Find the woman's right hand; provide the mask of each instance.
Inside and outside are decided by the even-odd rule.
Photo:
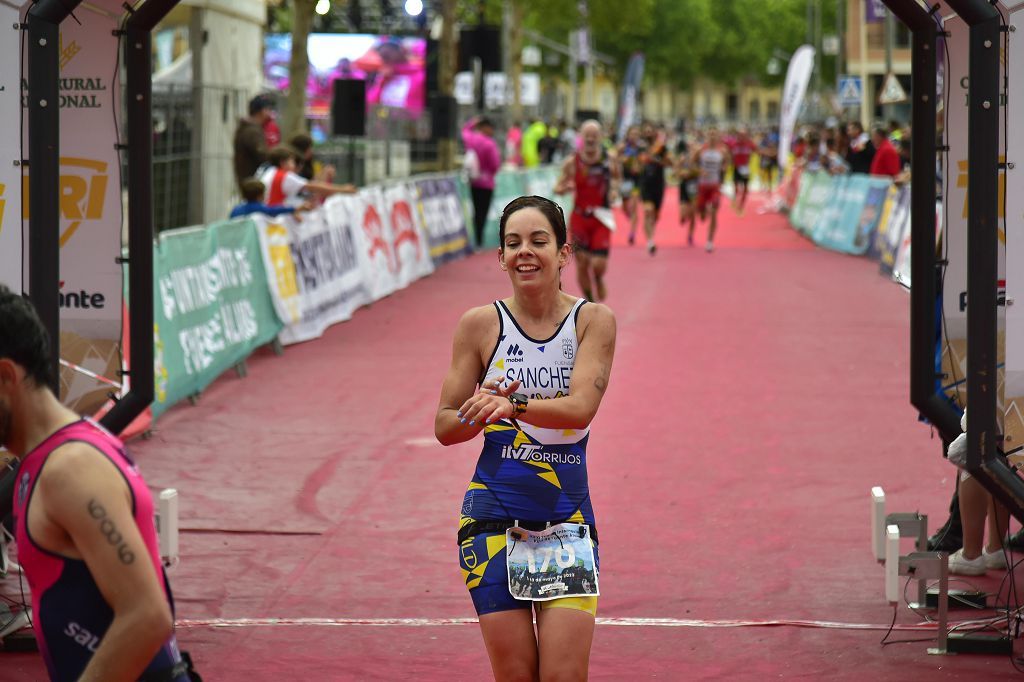
[[[483,382],[475,394],[462,405],[456,414],[460,422],[474,426],[478,425],[483,426],[512,416],[514,411],[508,397],[521,386],[521,381],[514,381],[506,385],[506,379],[501,377]]]

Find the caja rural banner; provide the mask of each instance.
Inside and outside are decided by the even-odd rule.
[[[1010,82],[1009,90],[1013,97],[1009,104],[1012,110],[1007,112],[1011,122],[1007,143],[1007,160],[1014,163],[1015,168],[1006,175],[1006,307],[1006,330],[1005,335],[1006,363],[1003,393],[1005,451],[1010,452],[1024,446],[1024,131],[1021,127],[1018,100],[1024,93],[1024,3],[1017,3],[1010,15],[1009,24],[1016,29],[1008,34],[1009,52],[1007,56]]]
[[[5,284],[18,293],[22,290],[22,197],[21,142],[14,126],[8,125],[0,139],[0,284]],[[0,3],[0,31],[4,32],[0,42],[0,121],[17,122],[20,116],[20,31],[11,28],[20,23],[20,13],[18,7]]]
[[[60,170],[59,204],[61,357],[102,376],[117,380],[120,363],[119,345],[122,322],[122,270],[115,260],[121,253],[122,211],[116,111],[120,120],[120,83],[117,72],[119,38],[115,34],[125,13],[121,0],[89,0],[60,26],[59,41]],[[62,399],[74,410],[91,413],[106,401],[110,386],[61,369]],[[10,34],[0,40],[4,47],[21,39],[9,21],[0,26]],[[32,123],[25,108],[24,156],[28,156],[28,136]],[[30,167],[22,167],[26,189],[24,196],[29,197]],[[22,214],[31,230],[31,217],[27,200],[22,204]],[[4,232],[14,228],[9,209],[4,219]],[[18,137],[9,128],[4,145],[12,144]],[[20,91],[27,98],[27,63]],[[0,69],[18,68],[5,59]],[[22,3],[22,17],[31,3]],[[1,119],[9,123],[18,119],[5,116]],[[23,273],[27,289],[28,272]],[[13,191],[7,186],[5,197]]]
[[[271,341],[282,328],[269,293],[256,226],[251,220],[244,220],[163,233],[154,250],[154,328],[156,397],[152,408],[155,417],[175,403],[204,389],[223,372],[243,360],[257,347]]]
[[[472,253],[463,207],[454,176],[439,176],[416,178],[412,183],[415,187],[417,196],[416,205],[419,219],[424,228],[430,257],[435,267]]]
[[[268,284],[275,309],[284,326],[278,337],[286,345],[318,338],[332,324],[350,319],[355,309],[369,301],[359,257],[354,225],[359,201],[349,196],[333,196],[318,210],[302,214],[299,220],[289,216],[274,218],[258,215],[253,218],[259,235]]]

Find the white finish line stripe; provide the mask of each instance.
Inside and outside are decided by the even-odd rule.
[[[351,626],[390,627],[426,627],[477,624],[477,618],[249,618],[231,619],[187,619],[176,621],[179,628],[197,628],[202,627],[225,628],[265,627],[328,627]],[[598,625],[633,627],[682,627],[705,628],[769,627],[784,626],[814,628],[858,630],[888,630],[889,626],[884,624],[850,623],[827,621],[791,620],[706,620],[659,618],[599,618],[595,619]],[[893,630],[931,630],[937,627],[934,622],[907,625],[897,624]]]

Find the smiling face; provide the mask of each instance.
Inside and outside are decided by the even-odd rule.
[[[537,208],[525,207],[508,216],[504,232],[504,238],[499,254],[499,260],[503,269],[507,270],[514,286],[518,288],[558,288],[560,270],[568,261],[570,248],[566,243],[559,247],[555,232],[547,217]]]

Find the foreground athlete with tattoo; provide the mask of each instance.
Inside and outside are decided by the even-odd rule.
[[[153,502],[146,484],[115,436],[64,407],[48,388],[51,375],[48,335],[29,303],[0,284],[0,443],[21,460],[14,496],[17,554],[31,589],[33,625],[51,680],[181,682],[193,679],[179,652],[173,632],[173,601],[160,559],[153,519]]]
[[[495,680],[586,680],[599,593],[598,538],[588,484],[586,453],[590,429],[608,385],[615,347],[616,321],[610,308],[565,294],[560,288],[560,272],[569,262],[571,252],[561,208],[545,198],[520,197],[507,204],[499,221],[499,266],[511,279],[512,295],[489,305],[472,308],[462,316],[455,333],[451,366],[444,382],[435,421],[435,435],[444,446],[468,441],[483,433],[483,447],[463,501],[458,535],[460,567],[478,616]]]

